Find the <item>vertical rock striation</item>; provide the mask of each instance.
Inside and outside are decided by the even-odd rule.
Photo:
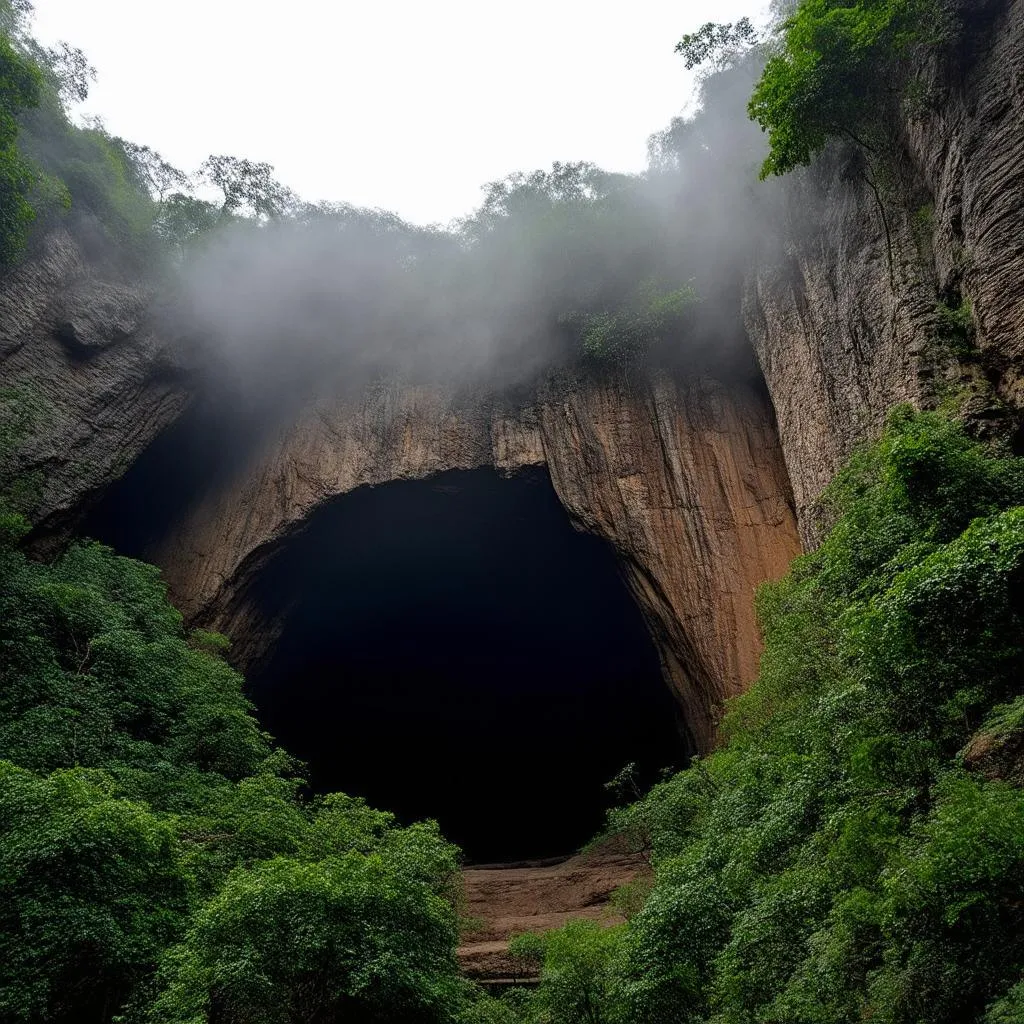
[[[813,543],[821,529],[813,505],[855,444],[880,430],[886,411],[900,401],[930,408],[953,396],[965,399],[968,416],[992,415],[992,396],[1020,409],[1024,401],[1024,288],[1020,287],[1024,243],[1024,0],[968,0],[960,5],[969,28],[959,52],[922,72],[927,103],[901,128],[900,151],[885,168],[838,146],[810,169],[787,179],[789,220],[783,235],[762,248],[745,290],[744,317],[771,395],[805,543]],[[957,307],[968,300],[976,329],[977,366],[964,368],[941,336],[940,302]]]
[[[657,374],[639,383],[622,379],[549,381],[522,403],[492,395],[465,400],[438,390],[392,384],[373,386],[356,399],[315,402],[198,507],[158,554],[178,603],[193,620],[233,636],[243,662],[258,656],[273,634],[273,624],[260,621],[249,590],[267,560],[282,550],[318,506],[358,487],[487,465],[509,473],[526,466],[547,466],[556,492],[577,528],[599,535],[615,547],[626,580],[645,616],[696,748],[712,746],[722,701],[740,691],[755,677],[760,646],[753,605],[755,586],[782,574],[799,547],[788,484],[768,402],[755,386],[697,375],[679,378]]]
[[[178,352],[156,333],[148,319],[152,290],[91,259],[68,233],[58,230],[40,241],[38,249],[0,281],[0,399],[3,405],[3,449],[0,454],[4,476],[21,481],[21,500],[41,535],[61,534],[101,490],[124,471],[161,430],[178,416],[188,402],[187,374]]]

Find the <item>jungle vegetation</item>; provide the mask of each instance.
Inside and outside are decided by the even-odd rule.
[[[458,853],[429,822],[400,828],[389,815],[343,795],[303,800],[301,771],[258,727],[217,635],[185,632],[155,569],[90,543],[76,544],[50,564],[28,558],[18,544],[28,525],[10,510],[2,518],[0,610],[0,1015],[11,1021],[129,1020],[179,1022],[226,1020],[620,1022],[955,1022],[1019,1020],[1024,945],[1024,790],[964,760],[972,738],[987,750],[1019,750],[1024,726],[1020,680],[1024,662],[1024,462],[973,440],[943,416],[900,409],[880,441],[857,452],[826,494],[836,524],[817,550],[798,559],[786,579],[762,589],[758,606],[767,643],[760,678],[728,711],[722,748],[610,815],[609,830],[650,851],[656,875],[650,894],[621,902],[631,919],[617,929],[586,922],[517,943],[520,954],[542,962],[538,993],[498,1001],[461,984],[456,975]]]
[[[966,756],[964,748],[1019,751],[1024,737],[1024,460],[987,449],[938,414],[895,410],[881,440],[856,452],[825,496],[836,523],[817,550],[796,560],[785,580],[761,588],[758,607],[766,644],[759,681],[728,709],[722,748],[654,787],[644,798],[610,813],[609,828],[652,852],[654,888],[625,925],[606,930],[589,921],[518,941],[518,952],[542,964],[542,984],[531,999],[479,1001],[474,1020],[586,1024],[642,1021],[651,1024],[848,1024],[868,1020],[899,1024],[958,1024],[1021,1021],[1024,949],[1024,790]]]
[[[48,562],[26,554],[27,522],[5,502],[0,518],[0,1016],[13,1024],[71,1022],[475,1024],[855,1024],[1007,1024],[1024,1020],[1024,791],[965,755],[964,749],[1017,750],[1023,728],[1024,463],[937,414],[896,410],[880,440],[857,451],[825,496],[831,532],[758,599],[766,646],[759,681],[728,709],[721,748],[610,815],[608,828],[650,851],[656,874],[651,893],[621,901],[630,919],[614,929],[586,923],[516,941],[518,953],[541,964],[541,987],[496,1000],[457,978],[458,853],[429,821],[409,826],[344,794],[306,799],[301,768],[260,729],[217,635],[186,631],[155,568],[82,541]],[[8,268],[55,223],[96,237],[113,252],[181,268],[229,225],[256,232],[326,223],[363,233],[388,273],[419,273],[410,302],[459,292],[495,322],[525,301],[587,358],[626,363],[678,340],[714,265],[667,224],[660,196],[685,211],[686,181],[716,141],[714,119],[681,119],[653,141],[651,172],[635,178],[570,163],[492,183],[479,210],[451,230],[412,227],[383,212],[302,203],[263,164],[216,154],[189,176],[150,150],[73,121],[68,105],[89,87],[89,63],[74,49],[42,50],[27,32],[25,0],[0,4],[0,259]],[[881,66],[909,84],[916,55],[940,44],[951,23],[925,0],[799,0],[753,50],[750,26],[706,26],[680,43],[685,60],[718,62],[705,83],[705,97],[742,89],[770,144],[763,174],[780,174],[811,161],[832,139],[869,147]],[[742,147],[736,176],[758,168]]]

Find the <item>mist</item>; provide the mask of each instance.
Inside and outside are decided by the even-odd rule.
[[[360,387],[379,376],[458,387],[498,389],[528,384],[563,367],[605,369],[601,364],[680,363],[727,365],[745,345],[739,320],[741,280],[761,238],[777,217],[777,189],[756,179],[765,148],[760,130],[746,117],[746,104],[762,63],[754,51],[704,78],[697,112],[675,120],[650,141],[650,165],[641,175],[612,174],[586,163],[556,164],[549,170],[517,174],[485,187],[483,203],[473,214],[444,228],[412,226],[386,211],[292,201],[289,209],[270,217],[237,217],[207,233],[184,252],[164,315],[171,318],[170,329],[195,340],[208,378],[219,383],[247,406],[307,400],[319,392]],[[697,300],[642,351],[596,359],[580,345],[579,319],[639,309],[647,294],[686,286]]]

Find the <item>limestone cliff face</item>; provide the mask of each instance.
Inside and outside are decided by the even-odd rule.
[[[149,326],[150,289],[87,256],[80,245],[65,231],[56,231],[41,241],[38,249],[0,281],[0,378],[5,417],[4,451],[0,451],[4,471],[30,483],[23,501],[42,535],[61,532],[104,486],[115,480],[161,430],[177,417],[188,401],[185,371],[179,355]]]
[[[969,0],[961,5],[972,29],[961,52],[928,70],[924,81],[929,103],[902,130],[900,166],[881,172],[847,153],[833,152],[811,169],[788,179],[789,226],[782,239],[762,250],[745,289],[744,316],[771,394],[804,539],[812,543],[818,531],[812,505],[855,444],[879,430],[887,410],[903,400],[928,408],[959,391],[976,392],[967,414],[992,414],[992,402],[979,394],[990,382],[999,398],[1017,408],[1024,402],[1024,290],[1020,285],[1024,245],[1024,0]],[[980,365],[965,370],[939,336],[938,302],[957,303],[962,297],[972,304]]]
[[[760,646],[753,608],[755,586],[784,572],[791,558],[821,532],[814,503],[853,446],[877,431],[888,408],[902,400],[929,407],[963,391],[975,420],[994,414],[1000,401],[1017,414],[1024,400],[1024,20],[1024,0],[962,0],[973,28],[960,53],[925,70],[926,107],[899,128],[899,155],[890,175],[839,150],[787,181],[789,223],[782,236],[763,246],[746,284],[743,313],[768,390],[705,372],[642,378],[552,378],[525,395],[464,394],[400,383],[374,384],[353,398],[325,389],[211,487],[154,557],[165,568],[173,595],[192,622],[228,632],[243,663],[251,663],[273,640],[276,623],[261,621],[252,593],[262,567],[288,544],[318,507],[355,489],[459,469],[545,467],[574,525],[610,542],[656,643],[696,748],[711,747],[721,702],[754,679]],[[0,454],[0,471],[24,474],[40,484],[30,510],[42,535],[56,535],[185,408],[189,389],[181,354],[152,327],[149,290],[90,260],[68,235],[57,232],[29,260],[0,281],[0,400],[31,406],[31,426]],[[977,350],[965,365],[942,334],[938,303],[956,304],[970,301]]]
[[[195,621],[233,636],[243,660],[257,657],[274,626],[259,620],[248,590],[265,561],[282,548],[319,505],[358,487],[427,476],[446,470],[492,466],[509,473],[526,466],[547,466],[556,491],[575,525],[610,542],[658,646],[665,672],[698,750],[711,747],[721,701],[743,689],[755,677],[760,647],[753,605],[755,586],[783,574],[799,547],[789,488],[769,404],[755,387],[700,376],[678,379],[660,375],[639,384],[618,379],[549,382],[521,403],[493,397],[462,400],[438,390],[396,385],[374,386],[354,400],[315,402],[195,511],[158,555],[179,605]]]
[[[527,466],[545,466],[574,525],[613,544],[625,578],[645,616],[696,747],[710,747],[721,702],[753,680],[760,648],[752,601],[757,584],[782,574],[798,548],[791,496],[768,400],[757,387],[696,374],[683,378],[657,375],[632,384],[623,378],[550,380],[524,398],[498,394],[465,396],[407,384],[374,384],[356,398],[340,399],[335,392],[310,403],[231,475],[215,482],[211,496],[177,526],[169,543],[153,556],[166,570],[173,595],[191,621],[230,633],[242,663],[249,664],[272,644],[276,623],[261,622],[248,590],[267,559],[282,548],[319,505],[358,487],[489,465],[508,473]],[[64,537],[82,512],[189,403],[191,381],[180,343],[166,341],[153,325],[152,290],[84,252],[71,236],[58,230],[0,282],[0,395],[9,422],[21,421],[4,439],[0,470],[31,481],[28,509],[41,539]]]

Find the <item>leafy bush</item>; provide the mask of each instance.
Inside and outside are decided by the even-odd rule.
[[[0,502],[0,750],[0,979],[0,1018],[26,1024],[111,1019],[197,1021],[222,1010],[247,1020],[310,1019],[394,1022],[448,1020],[463,1006],[454,960],[457,925],[457,852],[430,821],[399,829],[392,817],[340,793],[304,803],[298,767],[262,734],[242,693],[242,680],[220,657],[224,646],[214,634],[186,634],[156,569],[94,544],[75,545],[50,565],[29,560],[17,546],[28,525]],[[299,1017],[281,1018],[290,1006]]]
[[[749,114],[768,133],[769,154],[762,167],[761,178],[783,174],[809,162],[831,139],[845,137],[865,146],[891,107],[892,88],[899,89],[909,76],[905,66],[914,53],[936,46],[950,31],[946,9],[940,0],[802,0],[783,23],[777,51],[771,54],[750,101]]]
[[[591,920],[574,920],[559,929],[541,935],[529,933],[517,937],[509,944],[512,955],[540,963],[541,985],[530,1005],[531,1011],[539,1022],[555,1024],[605,1024],[617,1018],[614,1004],[616,959],[622,935],[622,927],[605,927]]]
[[[596,360],[627,365],[640,361],[656,347],[669,341],[679,341],[687,310],[696,300],[696,293],[689,286],[666,291],[651,280],[641,285],[626,304],[613,311],[563,314],[559,321],[577,334],[584,355]]]
[[[1013,728],[1024,665],[1024,487],[1021,461],[993,453],[938,416],[899,410],[879,442],[856,453],[825,498],[837,523],[818,550],[797,560],[786,580],[763,588],[759,602],[766,643],[760,680],[729,709],[723,749],[656,787],[641,803],[613,812],[611,826],[646,837],[656,862],[656,883],[645,905],[628,923],[612,999],[628,1019],[652,1022],[851,1022],[864,1019],[921,1024],[964,1022],[1012,1018],[1014,995],[997,1004],[1024,969],[1024,791],[966,774],[956,754],[979,726]]]

